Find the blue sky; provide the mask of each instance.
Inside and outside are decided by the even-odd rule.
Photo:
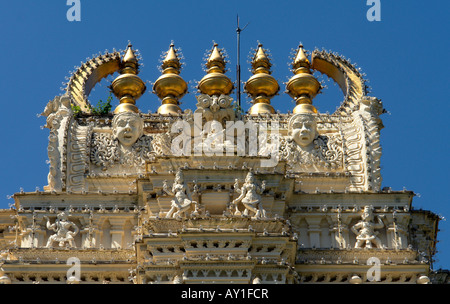
[[[250,77],[248,56],[259,40],[271,52],[273,76],[282,84],[292,75],[288,65],[291,52],[301,41],[307,50],[324,48],[341,54],[359,66],[366,75],[372,90],[371,95],[381,99],[389,113],[382,116],[385,127],[381,134],[383,152],[382,163],[383,185],[397,190],[408,189],[420,194],[413,200],[413,206],[450,218],[450,203],[446,192],[449,188],[449,143],[444,137],[448,132],[450,47],[448,15],[450,11],[450,1],[395,1],[381,0],[381,21],[369,22],[365,16],[369,7],[365,0],[267,1],[143,1],[81,0],[81,22],[69,22],[66,17],[67,9],[66,0],[41,0],[0,1],[0,55],[3,60],[0,81],[3,114],[0,124],[4,133],[0,169],[3,176],[0,188],[0,208],[7,208],[12,201],[6,198],[21,189],[32,191],[47,184],[47,144],[48,130],[39,128],[46,123],[43,117],[38,118],[48,101],[60,93],[61,84],[73,69],[88,57],[108,49],[124,50],[129,40],[141,52],[144,65],[139,76],[146,81],[153,82],[161,75],[157,68],[161,53],[167,50],[172,39],[182,49],[185,65],[180,76],[190,83],[190,93],[182,99],[182,109],[194,108],[195,100],[194,80],[200,80],[204,74],[202,68],[204,52],[211,48],[214,41],[227,50],[230,59],[228,76],[235,81],[236,51],[236,14],[240,16],[241,26],[251,22],[241,35],[241,65],[243,82]],[[336,85],[324,78],[327,89],[313,101],[320,112],[333,112],[342,100],[342,94]],[[450,229],[448,221],[441,221],[437,256],[434,268],[450,268]],[[137,102],[143,112],[156,111],[161,101],[149,90]],[[293,109],[294,104],[289,96],[281,94],[272,99],[272,105],[283,113]],[[107,81],[97,86],[90,99],[94,103],[108,96]],[[248,109],[250,104],[243,102],[244,109]]]

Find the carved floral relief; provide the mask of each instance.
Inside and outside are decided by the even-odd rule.
[[[145,162],[152,159],[153,151],[151,144],[152,140],[152,136],[142,135],[128,150],[120,150],[120,142],[111,135],[107,133],[94,133],[92,137],[90,157],[91,163],[96,165],[105,169],[116,164],[131,166],[143,166]]]

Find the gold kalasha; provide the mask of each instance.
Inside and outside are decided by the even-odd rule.
[[[280,89],[280,87],[277,81],[271,74],[270,67],[272,66],[262,44],[259,44],[252,61],[252,68],[253,76],[251,76],[245,84],[244,89],[252,99],[254,104],[249,110],[249,114],[254,115],[266,113],[272,114],[276,112],[270,103],[270,99],[277,94]]]
[[[320,90],[321,86],[319,82],[311,73],[310,67],[310,62],[306,55],[302,44],[300,44],[297,51],[296,55],[292,64],[292,70],[295,75],[286,83],[286,91],[296,102],[296,106],[293,111],[293,113],[300,113],[304,111],[312,112],[316,113],[317,111],[313,105],[312,107],[312,99],[317,95]]]
[[[165,58],[162,62],[162,74],[156,81],[153,86],[153,92],[162,100],[162,104],[158,109],[157,113],[164,114],[178,114],[182,111],[179,105],[179,99],[183,97],[188,91],[187,84],[179,74],[181,69],[181,64],[173,43],[171,44]]]
[[[113,112],[116,114],[129,111],[138,113],[139,111],[136,105],[136,100],[142,96],[146,89],[145,84],[140,77],[137,76],[138,72],[138,67],[139,65],[131,44],[129,44],[121,62],[121,66],[120,75],[112,82],[111,87],[113,94],[119,99],[120,103]]]
[[[232,81],[224,74],[226,65],[225,59],[221,51],[218,47],[218,43],[214,43],[213,47],[210,53],[210,55],[206,63],[207,70],[207,74],[199,81],[198,86],[199,91],[203,94],[206,94],[210,96],[217,95],[226,95],[230,94],[234,87]]]

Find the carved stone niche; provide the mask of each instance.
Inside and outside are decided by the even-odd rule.
[[[227,191],[219,192],[213,188],[214,189],[209,189],[202,193],[201,196],[201,201],[205,208],[212,215],[222,215],[223,213],[226,209],[226,207],[230,200],[230,193]]]

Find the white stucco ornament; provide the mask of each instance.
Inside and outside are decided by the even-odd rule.
[[[170,195],[172,195],[175,197],[171,201],[171,208],[165,217],[168,218],[174,218],[186,216],[193,205],[195,209],[193,212],[193,216],[198,213],[198,204],[190,198],[189,194],[184,183],[183,175],[181,170],[178,170],[171,190],[167,187],[167,181],[164,181],[163,187],[163,191]]]
[[[253,218],[257,219],[262,218],[266,218],[266,212],[263,208],[260,194],[264,192],[266,186],[265,181],[262,182],[260,187],[256,184],[253,173],[249,172],[246,177],[243,185],[239,188],[239,181],[236,179],[234,188],[236,192],[240,194],[239,197],[232,201],[229,208],[235,207],[235,215],[239,215],[248,216],[250,211],[253,215],[252,219]],[[241,213],[236,205],[241,201],[245,208],[245,210]]]
[[[123,112],[116,115],[115,116],[112,122],[112,129],[114,138],[118,139],[121,145],[125,147],[131,147],[143,133],[143,120],[139,115],[132,112]]]
[[[55,234],[49,237],[46,247],[51,248],[54,242],[58,242],[59,247],[63,247],[66,241],[71,248],[76,248],[74,237],[79,233],[79,228],[72,222],[68,220],[68,215],[64,212],[58,213],[56,221],[52,224],[50,224],[50,220],[47,216],[43,217],[48,221],[46,225],[47,229],[52,230],[56,232]],[[73,231],[70,230],[72,227]]]
[[[315,118],[310,114],[296,114],[290,119],[289,126],[289,131],[292,138],[295,143],[304,148],[310,147],[314,139],[318,136],[317,125]]]
[[[339,169],[343,167],[343,157],[342,140],[339,135],[319,135],[316,118],[313,114],[302,113],[293,115],[288,122],[288,136],[282,138],[280,146],[281,154],[281,159],[286,160],[289,166],[296,170],[297,166],[308,167],[315,167],[321,169]]]
[[[380,229],[384,227],[384,224],[380,216],[377,216],[377,223],[374,222],[374,217],[371,206],[365,206],[363,212],[361,216],[361,220],[351,228],[352,232],[353,232],[357,235],[356,238],[355,248],[361,248],[365,245],[365,248],[372,248],[373,243],[377,248],[382,248],[381,240],[377,236],[378,232],[375,231],[375,229]]]

